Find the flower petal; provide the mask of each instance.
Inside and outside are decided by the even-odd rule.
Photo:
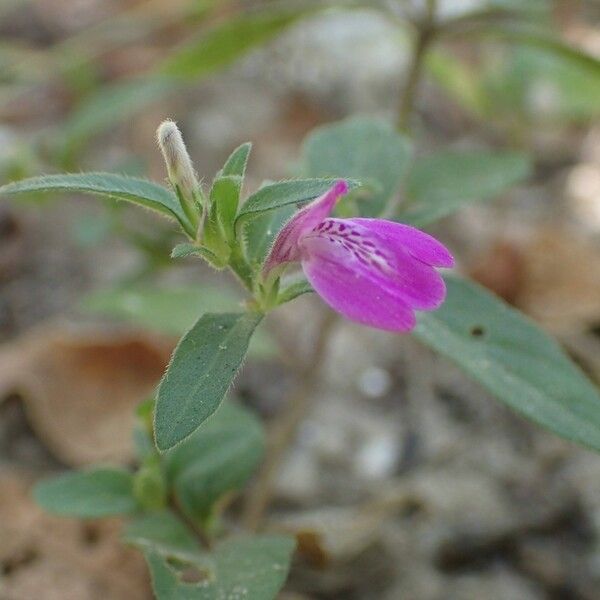
[[[300,254],[299,243],[302,237],[311,231],[331,213],[339,197],[347,193],[348,185],[346,181],[340,179],[327,192],[313,201],[293,216],[279,233],[267,257],[263,270],[265,274],[276,266],[288,262],[300,260]]]
[[[438,308],[444,300],[446,292],[444,281],[434,268],[417,259],[399,244],[389,244],[388,239],[375,234],[369,229],[351,219],[340,219],[330,218],[324,220],[314,231],[302,238],[301,245],[304,260],[322,260],[343,267],[360,274],[362,278],[369,279],[377,289],[383,289],[401,300],[404,304],[412,309],[431,310]]]
[[[302,262],[303,269],[307,278],[315,290],[329,306],[349,319],[361,324],[389,331],[400,332],[410,331],[416,324],[414,313],[403,300],[379,286],[363,273],[338,263],[329,261],[315,255]]]
[[[408,225],[388,220],[368,218],[352,218],[347,221],[363,226],[387,241],[390,247],[400,247],[422,262],[432,266],[449,268],[454,266],[454,258],[445,246],[429,234]]]

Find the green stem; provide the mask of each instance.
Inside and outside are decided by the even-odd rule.
[[[238,244],[233,246],[229,260],[229,266],[247,290],[253,292],[254,280],[254,274],[244,255],[242,250]]]
[[[424,63],[428,48],[435,37],[436,32],[435,19],[437,4],[436,0],[428,0],[427,5],[427,11],[425,17],[416,24],[416,35],[414,41],[406,82],[399,101],[397,125],[398,129],[403,132],[407,132],[410,125],[410,118],[413,112],[418,89],[422,74]]]

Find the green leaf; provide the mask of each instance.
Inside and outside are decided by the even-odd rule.
[[[293,215],[296,211],[295,206],[290,205],[264,213],[249,221],[244,228],[243,234],[247,258],[254,269],[258,269],[263,263],[269,250],[272,246],[277,235],[283,226]]]
[[[194,255],[198,255],[202,256],[202,249],[194,243],[184,242],[176,245],[173,249],[171,253],[171,258],[185,258]]]
[[[600,114],[600,106],[598,102],[600,95],[600,71],[592,69],[560,53],[550,52],[546,49],[527,46],[522,46],[511,50],[512,59],[505,68],[506,75],[493,83],[494,87],[510,84],[513,80],[521,94],[520,102],[530,119],[542,123],[546,121],[550,123],[566,119],[572,121],[578,120],[585,121]],[[532,91],[540,88],[552,90],[552,103],[541,111],[537,110],[536,103],[531,101]],[[514,103],[510,103],[510,98],[506,97],[506,110],[515,110]],[[490,89],[488,93],[493,94],[495,89]]]
[[[368,216],[375,216],[380,214],[391,197],[397,193],[408,166],[411,155],[411,146],[407,138],[397,132],[392,125],[382,120],[366,117],[358,117],[318,128],[311,133],[304,143],[302,155],[305,174],[312,177],[334,177],[355,178],[365,183],[375,182],[381,186],[379,190],[373,191],[368,200],[360,202],[361,214]]]
[[[122,535],[123,541],[136,547],[143,551],[149,550],[158,553],[164,557],[171,557],[183,560],[195,560],[201,557],[201,548],[193,533],[170,511],[165,510],[155,512],[137,517],[128,523]]]
[[[252,147],[251,143],[247,142],[235,149],[228,158],[220,173],[221,176],[238,176],[242,178],[244,177],[248,160]]]
[[[228,252],[228,243],[233,242],[233,226],[238,207],[241,189],[242,179],[239,175],[219,176],[214,181],[210,193],[210,212],[204,233],[204,242],[211,250],[215,247],[215,254],[220,255],[219,249],[222,244]]]
[[[305,16],[309,14],[308,10],[284,11],[269,10],[225,19],[222,24],[186,43],[162,64],[158,71],[169,76],[189,79],[201,77],[230,64],[249,50],[268,41]]]
[[[98,468],[92,470],[68,473],[37,483],[33,492],[36,502],[46,510],[55,514],[83,518],[94,518],[131,513],[136,511],[137,505],[133,495],[133,479],[131,474],[125,470],[109,468]]]
[[[240,208],[236,221],[237,226],[265,212],[286,206],[292,206],[310,201],[328,191],[338,179],[334,178],[321,178],[319,179],[305,179],[287,180],[265,185],[247,198]],[[359,183],[355,181],[348,181],[350,189],[358,187]]]
[[[166,289],[139,285],[107,290],[96,291],[85,297],[82,303],[82,309],[88,312],[125,320],[152,331],[170,334],[181,335],[190,328],[201,313],[222,310],[232,311],[240,308],[241,299],[232,291],[211,285],[182,287],[174,287]]]
[[[153,182],[110,173],[93,173],[44,175],[15,182],[0,187],[0,195],[4,194],[8,195],[25,193],[58,191],[74,193],[86,193],[105,196],[113,199],[130,202],[154,210],[179,221],[188,233],[191,227],[175,195],[169,190]]]
[[[556,33],[548,30],[526,24],[508,23],[483,24],[466,31],[459,28],[455,33],[462,36],[469,33],[479,36],[488,37],[510,42],[516,42],[542,49],[560,56],[565,59],[570,61],[575,68],[581,68],[586,70],[590,76],[600,77],[600,59],[584,52],[573,46],[564,43]]]
[[[287,286],[279,293],[278,300],[278,304],[283,304],[292,300],[301,295],[314,292],[313,288],[307,280],[303,279]]]
[[[475,284],[466,281],[447,278],[448,296],[443,306],[438,311],[420,314],[415,332],[416,337],[452,360],[499,399],[526,417],[565,438],[600,450],[600,396],[597,389],[567,357],[556,342],[518,312]]]
[[[232,402],[224,402],[211,419],[201,425],[192,435],[179,445],[165,454],[165,467],[168,480],[183,511],[193,520],[204,520],[209,516],[213,505],[221,496],[228,492],[241,489],[253,473],[261,459],[264,451],[264,433],[260,421],[246,409]]]
[[[184,258],[195,255],[203,258],[208,261],[212,265],[221,268],[225,266],[225,264],[220,263],[219,259],[211,251],[204,247],[191,243],[184,243],[176,244],[171,253],[171,258]]]
[[[206,578],[197,583],[186,583],[183,576],[157,552],[146,552],[145,556],[150,570],[153,588],[158,600],[233,600],[237,598],[244,598],[248,600],[274,600],[285,582],[295,542],[291,537],[279,535],[261,535],[259,536],[242,536],[231,538],[219,544],[212,555],[213,565]]]
[[[527,177],[531,169],[529,161],[525,155],[513,152],[465,151],[459,152],[451,151],[431,155],[416,162],[408,176],[407,187],[408,202],[401,207],[397,218],[401,221],[420,227],[424,226],[459,209],[463,204],[493,199]]]
[[[500,22],[514,23],[523,23],[530,22],[545,26],[551,24],[550,5],[549,0],[529,0],[525,3],[520,0],[489,0],[485,2],[479,2],[472,7],[441,20],[439,33],[443,36],[462,31],[468,31],[473,28],[484,26]]]
[[[251,336],[263,316],[257,313],[236,313],[214,314],[209,313],[202,316],[178,344],[166,373],[159,387],[155,416],[155,433],[157,448],[163,452],[181,442],[198,428],[218,408],[233,380],[246,354]]]

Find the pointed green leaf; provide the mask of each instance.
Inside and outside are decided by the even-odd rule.
[[[225,264],[221,264],[216,256],[206,248],[192,243],[180,243],[174,247],[171,253],[171,258],[184,258],[195,255],[203,258],[208,261],[212,265],[221,268],[225,266]]]
[[[338,179],[334,178],[323,178],[319,179],[299,179],[282,181],[265,185],[247,198],[240,208],[236,221],[236,227],[248,220],[268,211],[287,206],[294,206],[314,199],[328,191]],[[350,189],[358,188],[359,183],[354,180],[349,180]]]
[[[491,24],[485,23],[468,24],[465,29],[455,28],[452,33],[462,35],[471,34],[535,47],[557,55],[571,62],[574,68],[578,68],[586,70],[590,77],[600,77],[600,60],[594,56],[585,52],[574,46],[564,43],[556,33],[546,28],[541,28],[536,25],[509,22]]]
[[[301,295],[314,292],[313,288],[307,280],[303,279],[288,285],[281,290],[278,297],[278,304],[283,304],[292,300]]]
[[[131,202],[154,210],[177,220],[189,231],[190,226],[176,197],[171,191],[151,181],[108,173],[92,173],[77,174],[60,174],[35,177],[11,183],[0,187],[0,195],[9,195],[25,193],[58,191],[74,193],[86,193],[106,196],[113,199]]]
[[[220,241],[226,245],[233,240],[233,226],[238,207],[240,196],[242,180],[240,176],[236,175],[229,175],[227,176],[219,176],[214,181],[210,193],[210,212],[208,222],[205,229],[204,238],[205,243],[210,247],[211,240],[215,242]]]
[[[235,149],[228,158],[220,173],[223,176],[228,176],[232,175],[244,178],[248,160],[252,147],[251,143],[247,142]]]
[[[171,258],[185,258],[194,255],[201,255],[201,251],[200,247],[193,243],[188,242],[184,242],[176,245],[171,252]]]
[[[149,551],[144,554],[150,570],[153,588],[158,600],[233,600],[237,598],[244,598],[248,600],[274,600],[285,582],[295,542],[292,537],[277,535],[236,536],[218,544],[211,556],[213,562],[207,573],[206,578],[196,583],[188,583],[173,563],[169,564],[160,553]]]
[[[246,354],[252,334],[263,317],[257,313],[236,313],[214,314],[209,313],[202,316],[178,344],[166,373],[159,387],[155,416],[155,436],[158,449],[163,452],[181,442],[198,428],[219,407],[237,372]]]
[[[493,199],[527,177],[531,171],[530,163],[524,154],[512,152],[465,151],[459,152],[452,151],[437,154],[418,160],[409,173],[407,184],[407,202],[401,206],[397,219],[415,226],[422,227],[457,210],[468,203]]]
[[[191,79],[203,76],[229,64],[251,49],[268,41],[299,20],[309,14],[308,10],[285,11],[268,10],[226,19],[219,25],[186,43],[163,63],[158,71],[172,77]]]
[[[447,277],[448,295],[446,301],[438,311],[420,314],[415,332],[416,337],[452,360],[499,399],[529,419],[565,438],[600,450],[600,396],[597,389],[569,359],[554,340],[544,333],[525,317],[477,285],[466,281]]]
[[[55,514],[83,518],[94,518],[131,513],[137,510],[137,504],[133,495],[133,479],[130,473],[120,469],[102,468],[92,470],[67,473],[38,483],[34,488],[33,494],[36,502],[46,510]]]
[[[367,200],[360,202],[361,213],[366,216],[375,216],[381,213],[389,199],[398,191],[411,157],[411,145],[407,138],[396,131],[392,125],[380,119],[365,117],[356,117],[337,123],[317,128],[308,137],[304,143],[302,155],[305,174],[312,177],[352,177],[365,183],[376,182],[380,188],[372,191]]]
[[[167,452],[165,456],[166,474],[181,508],[193,520],[204,519],[209,516],[213,504],[225,493],[240,489],[252,475],[262,457],[264,450],[264,433],[260,421],[246,409],[232,402],[225,402],[217,411],[211,419],[204,423],[187,439],[175,448]]]

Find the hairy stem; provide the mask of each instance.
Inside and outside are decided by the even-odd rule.
[[[233,246],[229,260],[229,267],[238,278],[244,287],[251,292],[253,291],[253,282],[254,276],[252,270],[239,246]]]
[[[300,370],[299,377],[301,383],[292,392],[285,403],[285,407],[273,423],[269,433],[266,457],[254,487],[249,492],[245,506],[243,518],[244,524],[249,530],[254,531],[260,528],[265,513],[271,498],[274,484],[282,462],[290,445],[294,441],[297,430],[312,405],[314,398],[314,388],[318,379],[320,367],[324,360],[331,334],[337,322],[337,315],[331,311],[327,311],[315,339],[309,358]]]

